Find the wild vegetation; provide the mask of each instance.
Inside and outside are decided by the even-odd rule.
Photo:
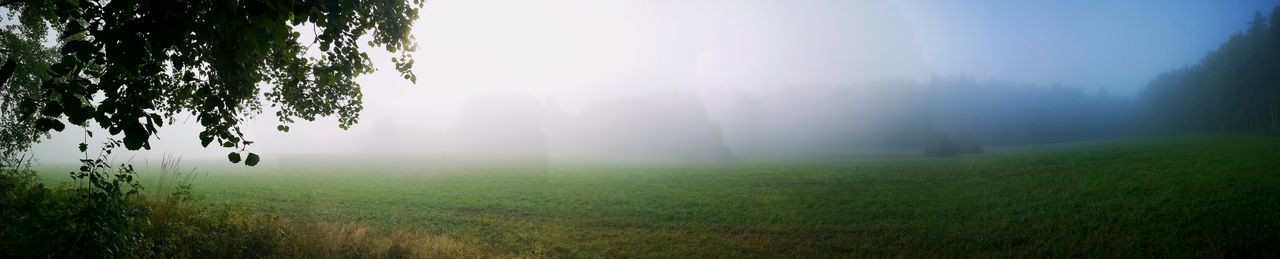
[[[262,161],[241,126],[265,111],[275,111],[276,131],[288,132],[292,123],[332,115],[343,130],[357,123],[364,104],[358,77],[374,72],[366,46],[388,50],[398,76],[414,83],[412,26],[424,1],[199,1],[0,1],[6,19],[0,31],[0,190],[0,257],[216,258],[623,257],[1268,257],[1280,256],[1280,234],[1273,221],[1280,216],[1280,138],[1280,79],[1280,7],[1267,18],[1259,12],[1247,30],[1234,36],[1198,64],[1159,75],[1134,99],[1060,86],[1047,87],[940,77],[924,82],[890,81],[876,87],[815,86],[743,97],[714,112],[693,96],[661,94],[585,103],[583,116],[549,116],[547,121],[531,118],[542,103],[514,98],[496,108],[480,102],[469,104],[458,130],[474,132],[471,148],[534,158],[511,166],[426,164],[413,154],[402,160],[374,155],[299,159],[300,163],[266,169],[216,167],[205,175],[187,170],[168,158],[156,169],[116,160],[115,151],[150,149],[161,128],[188,114],[198,125],[200,146],[230,150],[222,162],[255,166]],[[32,144],[67,128],[84,129],[78,164],[43,163],[33,169]],[[679,164],[562,162],[545,154],[559,148],[572,155],[683,160]],[[1153,133],[1236,134],[1232,136],[1150,137],[1097,141]],[[911,150],[868,158],[849,152],[867,147]],[[530,125],[559,127],[561,136],[546,134]],[[106,141],[95,154],[89,150],[95,133]],[[486,163],[504,162],[477,151]]]
[[[276,110],[278,130],[287,132],[294,119],[310,121],[323,116],[338,116],[338,126],[345,129],[358,122],[359,112],[363,109],[360,86],[353,79],[374,71],[365,46],[383,48],[397,57],[391,60],[404,80],[417,80],[412,72],[414,40],[410,30],[424,1],[201,1],[181,2],[76,0],[68,1],[25,0],[0,2],[0,7],[15,25],[5,26],[0,40],[13,49],[4,56],[7,72],[0,74],[0,85],[9,84],[3,102],[12,137],[4,143],[6,152],[26,150],[35,137],[65,130],[68,124],[82,127],[89,138],[96,127],[118,137],[127,150],[149,149],[160,127],[175,123],[177,114],[191,114],[203,129],[199,134],[201,145],[237,149],[227,155],[232,164],[243,162],[251,166],[260,161],[258,154],[245,152],[254,141],[245,139],[239,123],[261,114],[264,99]],[[302,42],[297,27],[309,27],[316,33],[312,42]],[[45,35],[51,32],[57,41],[47,43]],[[258,84],[270,84],[270,90],[263,93]],[[307,54],[317,43],[319,47],[314,55]]]
[[[245,258],[268,257],[307,258],[426,258],[486,256],[490,253],[486,248],[428,234],[394,230],[383,230],[352,223],[298,219],[236,207],[212,207],[201,201],[200,195],[192,192],[193,180],[198,179],[194,171],[180,172],[177,159],[168,159],[148,178],[156,183],[150,191],[144,191],[132,167],[99,167],[73,173],[86,175],[67,182],[64,174],[45,173],[46,179],[56,179],[56,187],[48,188],[33,168],[7,168],[0,178],[0,230],[0,256],[10,258],[56,257],[166,258]],[[95,165],[103,160],[91,160]]]
[[[0,115],[0,193],[0,255],[7,257],[324,257],[385,255],[398,258],[418,253],[425,239],[403,238],[394,233],[376,234],[351,226],[289,221],[264,215],[205,211],[180,187],[177,192],[144,194],[132,164],[108,162],[115,149],[146,150],[162,126],[175,123],[175,115],[192,114],[203,128],[199,135],[202,145],[237,149],[226,156],[232,163],[257,164],[260,156],[247,150],[253,141],[245,139],[239,123],[262,113],[262,96],[275,108],[282,132],[296,119],[313,120],[318,116],[337,116],[342,129],[356,123],[361,108],[361,91],[354,78],[374,71],[362,45],[382,48],[398,56],[391,61],[406,80],[416,80],[412,72],[414,40],[409,30],[423,1],[109,1],[87,0],[58,1],[22,0],[0,2],[5,22],[0,31]],[[86,143],[98,127],[108,138],[97,158],[88,155],[89,143],[78,144],[86,156],[71,174],[73,182],[50,189],[35,179],[26,151],[40,138],[67,129],[67,124],[83,127]],[[294,26],[305,26],[317,31],[312,42],[302,43]],[[319,44],[319,56],[305,55],[314,44]],[[259,83],[271,83],[272,90],[260,94]],[[307,242],[284,242],[299,237],[308,237]]]
[[[1272,137],[1199,137],[1191,138],[1153,138],[1067,144],[1014,149],[997,147],[984,155],[926,159],[911,154],[892,159],[809,161],[758,161],[693,165],[558,164],[547,167],[417,164],[411,160],[350,163],[319,158],[310,166],[294,166],[265,171],[214,170],[196,178],[191,192],[213,207],[198,215],[180,213],[180,218],[194,217],[195,241],[178,243],[188,251],[222,250],[218,255],[247,251],[283,254],[325,246],[343,247],[327,233],[344,229],[314,222],[343,222],[365,226],[372,233],[402,232],[423,241],[422,250],[469,257],[487,253],[503,257],[1144,257],[1264,257],[1276,255],[1280,234],[1273,220],[1280,216],[1280,161],[1280,140]],[[387,235],[354,244],[373,243],[374,251],[388,246]],[[62,174],[46,174],[47,182],[64,181]]]

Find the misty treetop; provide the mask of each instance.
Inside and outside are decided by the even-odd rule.
[[[123,145],[130,150],[150,147],[149,140],[166,121],[172,125],[176,114],[190,113],[204,128],[199,137],[206,148],[210,143],[243,151],[253,141],[245,140],[238,124],[263,112],[260,95],[278,110],[279,130],[288,132],[288,125],[298,119],[309,120],[336,115],[343,130],[358,122],[363,97],[355,78],[374,71],[369,57],[361,45],[383,48],[397,56],[391,60],[404,79],[417,81],[412,71],[415,41],[410,31],[424,0],[361,1],[279,0],[230,1],[122,1],[88,0],[42,1],[0,1],[0,6],[16,16],[20,25],[6,27],[1,37],[7,61],[16,63],[19,71],[5,87],[5,110],[18,112],[3,118],[6,124],[29,122],[34,131],[13,133],[8,127],[4,136],[23,137],[65,129],[62,120],[85,127],[93,122],[113,135],[123,134]],[[39,44],[47,27],[56,32],[57,44],[52,50]],[[315,41],[301,43],[299,30],[314,30]],[[26,149],[28,141],[6,150]],[[256,155],[250,154],[246,164],[257,162]],[[306,54],[318,46],[318,56]],[[270,89],[261,94],[262,85]],[[228,156],[235,162],[238,154]]]
[[[1256,13],[1247,30],[1234,35],[1216,50],[1208,54],[1197,64],[1162,74],[1153,79],[1141,95],[1149,119],[1155,130],[1170,132],[1262,133],[1269,134],[1280,133],[1280,57],[1280,6],[1271,11],[1269,20],[1260,13]]]
[[[376,136],[359,141],[370,146],[364,152],[390,155],[428,155],[447,153],[458,157],[524,161],[603,159],[614,161],[730,161],[738,159],[844,156],[868,153],[916,154],[938,145],[944,150],[953,143],[957,151],[980,152],[983,145],[1021,145],[1063,142],[1131,135],[1134,118],[1132,99],[1068,86],[1043,86],[976,80],[964,77],[937,77],[927,81],[888,81],[832,85],[800,85],[772,91],[754,92],[743,89],[726,90],[733,102],[717,102],[674,90],[615,96],[582,103],[580,108],[567,107],[563,101],[518,94],[479,95],[464,102],[453,124],[432,131],[375,124]]]
[[[939,139],[972,141],[982,145],[1026,145],[1084,140],[1132,134],[1133,109],[1130,98],[1112,95],[1102,91],[1089,92],[1077,87],[1061,85],[1042,86],[981,80],[961,76],[957,77],[937,77],[921,82],[897,80],[876,82],[863,85],[843,85],[827,87],[798,87],[755,95],[742,95],[720,117],[726,143],[737,153],[761,153],[782,151],[837,152],[864,149],[917,149],[936,144]]]
[[[49,34],[48,25],[49,17],[43,14],[49,13],[53,5],[43,5],[38,3],[19,1],[5,1],[0,5],[9,10],[4,14],[5,25],[0,30],[0,63],[4,63],[0,70],[0,96],[0,123],[0,145],[3,145],[3,157],[11,157],[22,151],[42,134],[34,134],[34,118],[15,112],[21,100],[32,98],[40,93],[40,84],[49,77],[46,72],[50,64],[56,61],[57,51],[45,45],[43,41]]]

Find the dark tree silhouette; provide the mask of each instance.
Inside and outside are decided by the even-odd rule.
[[[204,129],[199,135],[204,147],[212,143],[243,152],[252,141],[243,139],[239,123],[262,112],[261,95],[278,111],[281,132],[297,119],[312,120],[321,116],[337,116],[343,130],[358,122],[362,104],[360,87],[353,79],[373,71],[368,55],[359,48],[362,42],[394,52],[393,64],[406,80],[416,81],[411,71],[414,42],[410,29],[424,1],[420,0],[263,0],[143,1],[97,0],[41,1],[0,1],[0,6],[20,14],[22,25],[33,27],[51,23],[59,43],[52,62],[34,94],[5,96],[18,105],[4,107],[20,115],[19,120],[32,121],[36,133],[64,130],[63,120],[84,127],[92,123],[114,135],[123,134],[123,146],[131,150],[150,147],[149,140],[165,122],[174,123],[174,114],[192,113]],[[316,30],[314,42],[300,42],[299,27]],[[19,57],[15,62],[28,69],[41,63],[38,59]],[[259,160],[256,154],[249,153],[244,162],[251,166]],[[317,45],[320,55],[311,58],[304,54]],[[232,152],[228,159],[239,163],[239,152]],[[265,94],[258,88],[267,85]]]
[[[1276,134],[1280,132],[1280,57],[1280,7],[1275,7],[1270,16],[1270,22],[1260,13],[1256,13],[1247,30],[1234,35],[1216,50],[1206,55],[1198,64],[1165,73],[1152,80],[1140,97],[1145,101],[1147,115],[1155,130],[1170,132],[1198,132]]]

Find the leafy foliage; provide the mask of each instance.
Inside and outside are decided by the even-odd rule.
[[[87,183],[87,187],[81,187],[73,190],[77,195],[77,212],[69,218],[73,229],[86,238],[74,240],[68,247],[83,249],[83,251],[70,250],[71,254],[82,252],[86,255],[100,255],[117,256],[134,255],[136,245],[143,238],[136,233],[141,226],[138,221],[146,215],[146,211],[131,204],[142,188],[135,178],[137,174],[133,166],[128,164],[122,164],[114,168],[108,162],[112,150],[122,145],[121,141],[112,139],[105,142],[97,158],[93,159],[86,158],[81,160],[82,165],[77,172],[71,172],[72,178],[78,182]]]
[[[253,142],[244,139],[240,123],[262,112],[262,99],[276,107],[282,132],[296,119],[313,120],[317,117],[336,115],[343,130],[357,123],[363,97],[355,78],[374,71],[368,55],[359,48],[362,43],[394,53],[393,64],[405,79],[415,81],[410,53],[415,45],[410,29],[423,0],[360,1],[288,0],[236,1],[136,1],[72,0],[66,1],[29,1],[40,4],[4,6],[38,14],[33,17],[52,17],[61,44],[37,95],[20,97],[23,119],[31,120],[37,132],[60,131],[67,127],[60,121],[87,127],[91,122],[115,135],[123,134],[122,143],[128,150],[150,149],[150,140],[162,125],[175,123],[175,115],[190,114],[205,128],[199,134],[203,147],[215,142],[220,146],[244,149]],[[309,27],[317,32],[314,42],[303,45],[298,31]],[[270,88],[264,94],[259,87]]]
[[[41,83],[48,78],[46,73],[51,63],[56,62],[57,52],[52,46],[45,45],[43,41],[47,38],[51,23],[54,19],[51,14],[52,5],[41,1],[4,1],[0,5],[7,9],[0,20],[4,24],[0,31],[0,63],[4,63],[4,70],[0,78],[0,112],[0,141],[0,150],[6,158],[11,158],[24,151],[41,136],[35,129],[36,119],[31,116],[24,116],[22,111],[31,112],[35,110],[34,103],[25,103],[21,101],[39,96]]]
[[[140,231],[145,227],[147,210],[135,204],[142,188],[135,178],[136,172],[131,165],[123,164],[113,168],[108,161],[113,150],[123,144],[118,140],[108,140],[97,157],[83,159],[81,168],[70,174],[76,184],[70,188],[49,189],[40,184],[34,172],[23,167],[15,167],[10,164],[0,167],[0,188],[4,195],[0,200],[0,208],[5,208],[0,217],[0,239],[6,240],[0,247],[0,257],[37,257],[45,256],[58,257],[144,257],[146,251],[140,249],[139,244],[144,241]]]
[[[0,160],[0,252],[0,257],[145,257],[170,254],[149,244],[162,239],[145,235],[160,233],[147,217],[151,208],[142,203],[132,164],[113,166],[107,161],[114,148],[147,149],[161,126],[174,123],[178,114],[192,114],[205,129],[199,134],[203,147],[215,142],[222,147],[239,149],[228,157],[235,163],[253,141],[245,140],[239,124],[261,113],[263,99],[278,109],[279,129],[285,132],[294,120],[336,115],[344,130],[357,122],[362,106],[360,87],[353,79],[373,71],[368,55],[359,48],[362,43],[396,53],[395,67],[406,80],[416,81],[412,71],[414,41],[409,31],[423,0],[353,1],[312,0],[308,1],[277,0],[233,1],[0,0],[0,8],[7,11],[0,36]],[[96,158],[83,158],[80,169],[70,174],[77,184],[71,188],[46,189],[20,159],[12,159],[50,131],[64,131],[68,124],[85,127],[89,138],[92,123],[113,135]],[[300,41],[302,28],[316,30],[316,40],[304,46]],[[260,162],[258,155],[249,152],[244,164],[252,166]],[[45,45],[51,31],[58,45]],[[79,144],[80,152],[88,151],[87,143]]]

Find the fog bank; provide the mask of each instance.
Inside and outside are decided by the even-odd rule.
[[[278,132],[270,108],[246,127],[247,138],[256,142],[249,151],[264,155],[372,154],[569,159],[673,160],[722,161],[758,157],[822,155],[867,151],[917,152],[943,137],[990,145],[1049,143],[1125,135],[1133,107],[1127,100],[1159,72],[1193,63],[1227,36],[1246,27],[1250,13],[1271,8],[1275,0],[1243,4],[1211,2],[1107,2],[1029,3],[1018,1],[963,3],[944,1],[772,1],[554,0],[550,1],[444,0],[429,2],[414,30],[419,43],[416,66],[417,86],[399,79],[384,52],[369,50],[378,72],[359,79],[365,95],[361,122],[349,131],[339,130],[332,119],[298,123],[287,133]],[[194,119],[179,118],[180,124],[163,127],[151,151],[127,153],[131,157],[156,158],[165,152],[192,158],[221,158],[231,150],[199,147]],[[35,147],[43,160],[74,162],[83,134],[74,127]],[[306,39],[312,32],[299,29]]]

